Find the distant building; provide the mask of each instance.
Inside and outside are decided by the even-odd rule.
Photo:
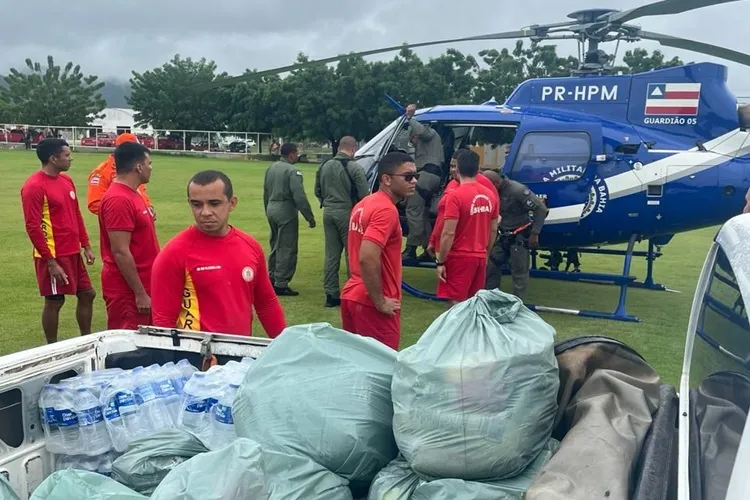
[[[135,110],[127,108],[105,108],[101,113],[105,117],[93,119],[90,123],[94,128],[101,128],[101,132],[105,132],[119,133],[124,132],[153,134],[153,128],[149,125],[145,127],[135,127]]]

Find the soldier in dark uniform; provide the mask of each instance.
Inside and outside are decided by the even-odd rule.
[[[408,121],[409,140],[414,145],[415,151],[414,157],[419,176],[415,194],[406,199],[406,211],[408,226],[408,231],[406,247],[402,255],[402,259],[409,260],[418,259],[428,261],[432,261],[427,249],[432,228],[429,210],[433,197],[438,195],[442,178],[442,170],[445,157],[445,153],[441,138],[437,131],[427,126],[423,125],[413,117],[417,107],[412,104],[407,107],[406,114]],[[426,250],[417,258],[416,250],[420,246]]]
[[[316,224],[315,219],[304,189],[302,172],[294,166],[298,159],[297,146],[293,143],[284,143],[280,149],[281,158],[266,170],[264,184],[264,207],[271,231],[270,238],[270,250],[268,266],[270,277],[277,295],[295,296],[299,294],[288,286],[296,271],[298,251],[299,222],[298,212],[302,213],[310,228],[314,228]]]
[[[486,170],[482,172],[497,188],[500,198],[500,211],[499,236],[489,256],[485,289],[494,289],[500,287],[503,263],[509,262],[512,276],[513,294],[522,299],[525,294],[529,277],[530,258],[529,249],[538,247],[538,237],[549,211],[543,201],[523,184],[509,179],[495,170]]]
[[[316,174],[314,193],[323,209],[323,222],[325,241],[325,259],[323,285],[326,296],[325,307],[335,307],[340,305],[340,289],[339,278],[340,262],[342,251],[346,252],[347,275],[349,274],[347,240],[351,210],[354,205],[370,193],[363,167],[353,160],[356,149],[356,140],[350,136],[343,136],[340,141],[337,155],[321,164]]]

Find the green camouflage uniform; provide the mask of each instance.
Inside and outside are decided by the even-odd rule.
[[[429,210],[431,198],[437,195],[440,187],[442,167],[444,162],[444,151],[441,139],[437,131],[420,123],[412,117],[409,121],[409,135],[417,135],[417,143],[414,157],[419,177],[416,188],[418,192],[406,199],[406,211],[408,226],[407,247],[427,247],[432,228],[429,216]]]
[[[501,221],[499,225],[499,236],[490,253],[487,268],[485,289],[500,288],[503,264],[509,262],[512,276],[513,294],[521,298],[525,295],[529,277],[529,253],[528,238],[530,234],[538,235],[541,231],[548,212],[547,208],[540,198],[519,182],[504,178],[500,192],[500,211]],[[514,235],[508,234],[531,221],[530,213],[533,213],[533,224],[529,227]]]
[[[323,285],[326,295],[337,300],[340,294],[339,276],[341,253],[345,251],[347,275],[349,275],[348,252],[346,247],[351,209],[357,202],[369,194],[365,172],[362,166],[352,160],[350,156],[340,152],[334,158],[327,161],[320,166],[316,174],[315,193],[323,208],[323,222],[325,241],[325,259]]]
[[[265,211],[270,227],[270,250],[268,268],[273,285],[278,288],[287,288],[296,271],[298,251],[298,233],[299,227],[298,212],[302,213],[307,222],[314,226],[315,219],[304,189],[302,172],[285,158],[281,158],[266,170],[264,184],[264,203]]]

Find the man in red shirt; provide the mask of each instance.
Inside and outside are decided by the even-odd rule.
[[[98,215],[100,230],[100,243],[103,265],[101,276],[103,297],[106,305],[108,329],[137,329],[139,324],[147,325],[151,323],[150,275],[153,263],[159,251],[159,245],[151,212],[139,190],[140,186],[149,182],[152,170],[152,164],[148,148],[136,142],[124,142],[114,150],[116,176],[109,188],[102,197]]]
[[[65,295],[77,295],[76,317],[81,334],[90,334],[95,292],[81,256],[81,247],[88,264],[92,265],[95,259],[93,254],[78,202],[76,188],[71,178],[63,173],[70,169],[72,158],[68,144],[62,139],[51,138],[40,141],[35,152],[41,163],[41,169],[28,178],[20,191],[26,230],[34,248],[33,253],[35,268],[40,294],[45,300],[42,316],[42,325],[47,343],[57,342],[59,313],[65,301]]]
[[[347,243],[349,264],[351,276],[343,288],[341,296],[341,308],[342,328],[346,331],[373,338],[394,349],[398,349],[400,337],[400,312],[402,269],[401,249],[402,245],[402,230],[396,203],[415,193],[417,177],[416,166],[412,157],[402,152],[391,152],[382,158],[378,167],[379,189],[374,193],[367,196],[352,208]]]
[[[479,171],[479,157],[475,152],[467,150],[458,155],[457,164],[460,186],[446,195],[444,216],[445,220],[440,238],[436,261],[439,280],[438,285],[437,296],[448,300],[453,305],[473,296],[477,291],[483,288],[486,276],[487,257],[494,243],[497,233],[499,209],[496,199],[491,190],[478,182],[477,178]]]
[[[238,205],[230,179],[222,172],[210,170],[197,173],[189,182],[187,192],[195,223],[177,235],[165,245],[154,263],[151,280],[153,319],[154,326],[180,329],[251,336],[254,308],[267,335],[275,339],[287,326],[282,308],[270,280],[262,247],[253,237],[229,225],[229,214]]]

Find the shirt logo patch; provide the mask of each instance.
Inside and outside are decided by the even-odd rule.
[[[242,270],[242,277],[246,282],[250,282],[253,280],[254,276],[254,272],[252,268],[248,266]]]
[[[72,189],[69,193],[69,196],[72,197],[70,198],[74,200],[76,199],[76,195],[74,191]]]
[[[91,178],[90,183],[92,185],[98,185],[100,182],[100,177],[96,176]]]
[[[362,220],[364,209],[359,207],[352,215],[350,218],[349,230],[357,232],[364,235],[364,229],[362,224]]]
[[[474,215],[480,213],[492,213],[492,203],[489,197],[483,194],[479,194],[474,197],[471,204],[470,209],[470,215]]]

